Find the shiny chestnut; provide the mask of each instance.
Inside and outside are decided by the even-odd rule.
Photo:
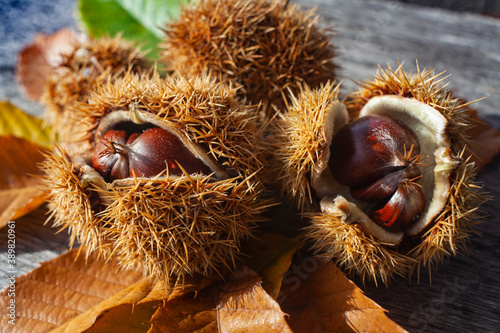
[[[183,168],[188,174],[195,173],[211,174],[210,168],[199,159],[173,134],[166,130],[159,127],[139,128],[121,126],[119,128],[108,130],[98,141],[95,147],[92,162],[93,167],[108,181],[130,177],[153,177],[167,170],[169,175],[178,176],[183,174]]]
[[[404,230],[416,221],[425,208],[425,198],[417,182],[421,175],[418,163],[420,156],[420,143],[416,134],[406,125],[400,121],[388,115],[370,115],[358,119],[340,129],[333,139],[330,150],[330,160],[329,165],[331,173],[339,183],[349,187],[350,193],[353,198],[365,203],[367,215],[378,224],[387,228]]]

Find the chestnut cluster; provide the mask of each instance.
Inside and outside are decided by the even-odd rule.
[[[115,128],[108,131],[99,139],[95,147],[92,162],[93,167],[108,181],[132,177],[153,177],[167,170],[169,175],[180,176],[185,172],[189,174],[194,173],[211,174],[210,168],[188,150],[179,138],[165,129],[150,125],[121,124]]]
[[[164,28],[165,38],[161,45],[163,66],[174,71],[164,77],[150,72],[140,52],[115,40],[79,48],[70,58],[75,70],[68,83],[58,74],[45,96],[51,112],[48,118],[73,151],[55,151],[44,166],[52,193],[49,206],[56,225],[71,230],[73,241],[105,257],[116,256],[124,267],[143,267],[146,273],[157,278],[173,275],[183,278],[186,274],[219,272],[219,268],[234,266],[241,253],[240,240],[252,236],[255,224],[267,219],[262,213],[281,199],[268,197],[275,191],[284,194],[284,203],[296,201],[298,210],[310,221],[305,237],[314,241],[313,250],[325,260],[334,260],[351,272],[388,282],[392,275],[408,272],[417,264],[430,265],[465,245],[480,198],[473,184],[474,165],[463,156],[468,141],[464,135],[469,109],[441,85],[442,78],[430,71],[420,71],[415,75],[405,73],[401,67],[384,70],[343,101],[338,100],[340,84],[336,86],[332,32],[317,26],[314,12],[302,13],[287,1],[249,0],[205,0],[184,8],[178,20]],[[421,163],[427,157],[429,165]]]
[[[358,119],[343,127],[332,140],[329,166],[332,174],[339,183],[349,187],[351,196],[355,199],[367,204],[367,215],[379,225],[391,229],[404,230],[417,220],[424,209],[426,203],[422,190],[417,182],[422,176],[418,165],[420,158],[420,145],[417,135],[406,125],[400,121],[388,115],[369,115]]]

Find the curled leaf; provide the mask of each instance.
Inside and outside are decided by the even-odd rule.
[[[217,313],[219,329],[222,332],[292,332],[285,319],[285,315],[276,301],[262,288],[259,276],[248,268],[233,274],[228,282],[220,287],[219,300],[217,306]]]
[[[106,261],[95,256],[83,257],[76,248],[54,259],[44,263],[38,268],[27,274],[15,279],[15,294],[16,310],[15,319],[16,329],[23,332],[124,332],[146,332],[150,327],[149,321],[159,305],[166,299],[173,299],[193,290],[199,290],[214,281],[214,277],[195,276],[181,284],[188,287],[181,289],[174,278],[166,288],[165,282],[144,278],[141,272],[132,270],[126,271],[119,270],[114,261]],[[12,298],[9,294],[9,287],[0,292],[0,307],[6,307]],[[11,318],[6,313],[0,317],[0,322],[5,328]]]
[[[93,257],[86,259],[82,257],[77,257],[78,251],[73,250],[54,259],[44,263],[38,268],[25,275],[16,278],[15,296],[16,308],[16,329],[27,332],[45,332],[54,329],[105,300],[119,294],[129,285],[142,278],[138,272],[117,272],[115,266],[111,264],[107,265],[103,260],[97,260]],[[10,302],[7,288],[0,293],[0,303],[2,307]],[[130,297],[136,302],[147,292],[137,293]],[[149,287],[149,291],[153,290],[152,286],[143,286],[143,288]],[[9,318],[2,317],[2,323]]]
[[[38,100],[44,91],[48,77],[55,66],[60,64],[63,58],[62,54],[70,53],[74,48],[76,42],[84,40],[85,36],[70,29],[63,29],[49,35],[43,34],[36,35],[34,42],[23,49],[18,56],[16,72],[20,86],[25,93],[27,97],[33,100]]]
[[[40,146],[23,139],[10,136],[0,136],[0,159],[3,163],[0,163],[0,227],[6,225],[9,220],[13,220],[30,212],[42,204],[45,200],[46,195],[44,191],[44,187],[41,176],[43,174],[37,165],[44,159]]]
[[[316,261],[295,269],[296,275],[285,277],[283,285],[283,291],[278,300],[282,305],[283,311],[289,314],[289,323],[294,332],[407,332],[387,317],[384,309],[370,299],[331,262],[324,264]]]
[[[246,264],[252,269],[259,274],[262,280],[263,287],[273,298],[277,298],[280,290],[284,274],[289,268],[294,255],[303,245],[299,238],[289,238],[282,235],[269,233],[259,235],[251,239],[242,247],[242,252],[246,254],[243,258]]]
[[[198,294],[190,293],[170,301],[159,308],[151,319],[151,328],[150,333],[177,332],[217,332],[215,304],[215,294],[216,290],[212,288],[208,288]]]
[[[104,35],[108,35],[112,36],[120,34],[126,39],[136,42],[150,51],[149,55],[153,58],[158,58],[157,50],[157,46],[163,36],[161,29],[170,18],[177,15],[179,10],[179,0],[173,0],[80,0],[78,5],[80,20],[80,24],[88,33],[94,37],[98,37]]]
[[[278,303],[262,288],[259,276],[249,268],[245,267],[232,273],[225,282],[213,285],[197,294],[190,293],[165,303],[155,314],[152,319],[151,333],[170,332],[292,332],[286,322],[284,314],[279,307]]]
[[[50,127],[44,125],[42,120],[26,113],[10,103],[6,101],[0,101],[0,135],[4,136],[11,135],[18,138],[22,138],[35,143],[45,148],[51,148],[55,139],[52,131]]]
[[[483,121],[479,116],[476,111],[470,110],[469,115],[470,113],[472,125],[467,133],[470,137],[473,144],[470,149],[473,154],[472,158],[479,170],[492,161],[492,160],[500,151],[500,132]]]

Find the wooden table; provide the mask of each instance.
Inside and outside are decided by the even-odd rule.
[[[415,70],[416,58],[421,68],[435,68],[438,72],[446,70],[457,95],[470,100],[489,96],[475,105],[481,117],[494,127],[500,130],[500,20],[484,16],[413,6],[395,2],[367,0],[297,0],[299,4],[307,8],[316,6],[324,19],[323,24],[334,24],[339,33],[333,40],[339,51],[337,62],[341,67],[339,78],[343,80],[343,92],[355,90],[353,81],[361,81],[373,76],[379,64],[397,67],[398,60],[404,62],[407,70]],[[486,222],[476,228],[482,235],[470,238],[469,253],[448,259],[432,271],[432,282],[426,270],[410,279],[396,278],[389,288],[377,287],[369,283],[365,286],[355,279],[369,296],[390,312],[388,316],[411,332],[500,332],[500,215],[496,215],[500,191],[500,155],[481,172],[478,179],[493,197],[483,208],[488,217]],[[40,262],[53,258],[65,250],[68,240],[66,233],[56,234],[54,229],[36,222],[27,220],[17,224],[16,229],[18,275],[36,268]],[[8,98],[21,107],[36,114],[42,113],[41,106],[26,102],[12,83],[15,53],[24,43],[32,38],[35,30],[28,19],[18,21],[23,25],[16,28],[22,39],[0,33],[0,99]],[[46,19],[36,29],[48,32],[67,24],[76,25],[67,18],[72,16],[72,3],[60,0],[48,6],[58,7],[56,11],[47,10]],[[6,252],[7,227],[0,230],[0,274],[5,275],[7,263]],[[36,15],[33,5],[26,15]],[[1,279],[0,288],[6,287],[7,282]]]

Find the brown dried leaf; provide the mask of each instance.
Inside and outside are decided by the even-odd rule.
[[[42,94],[45,88],[47,79],[54,67],[60,64],[62,60],[62,54],[70,53],[74,48],[75,43],[84,39],[84,35],[70,29],[62,29],[52,34],[48,35],[42,34],[37,35],[33,43],[27,46],[19,53],[17,63],[17,77],[20,85],[27,97],[33,100],[37,100]]]
[[[0,136],[10,135],[28,140],[28,141],[36,143],[42,147],[48,149],[54,147],[55,134],[49,126],[45,125],[42,120],[21,110],[14,105],[7,101],[0,101]]]
[[[137,290],[149,290],[151,281],[145,280],[126,289],[117,297],[107,300],[98,306],[102,308],[106,309],[100,313],[98,318],[89,330],[84,331],[88,333],[93,332],[119,333],[126,332],[146,332],[145,329],[149,330],[152,316],[157,309],[164,300],[173,300],[191,291],[199,291],[212,284],[220,279],[218,275],[204,277],[200,275],[187,277],[182,281],[172,278],[169,284],[171,288],[166,290],[164,283],[155,283],[151,292],[137,303],[128,301],[123,304],[121,298],[124,294],[127,298]],[[75,327],[79,327],[74,324],[82,319],[88,321],[88,312],[79,318],[75,318],[69,328],[64,325],[65,330],[59,330],[55,332],[73,332]]]
[[[111,264],[107,265],[103,260],[95,260],[91,258],[87,261],[82,257],[77,258],[77,250],[73,250],[50,261],[43,263],[40,267],[25,275],[16,278],[15,294],[16,310],[16,329],[22,332],[45,332],[56,328],[65,322],[82,313],[105,300],[119,293],[127,286],[142,278],[138,272],[124,272],[116,273],[116,267]],[[0,303],[2,307],[10,301],[6,289],[0,293]],[[7,318],[3,315],[1,321],[5,326]]]
[[[217,307],[218,321],[220,332],[292,332],[285,319],[285,315],[276,301],[268,294],[264,290],[261,285],[259,276],[254,272],[249,269],[237,272],[231,276],[232,279],[220,287],[219,299]]]
[[[151,333],[179,332],[292,332],[286,322],[284,314],[275,300],[265,292],[261,285],[260,278],[256,273],[248,268],[244,267],[230,275],[226,282],[211,286],[197,294],[187,294],[181,297],[165,303],[155,314],[152,319]]]
[[[477,169],[479,170],[492,161],[492,160],[500,151],[500,132],[486,123],[480,118],[475,110],[470,109],[469,115],[471,116],[472,125],[467,133],[470,137],[472,139],[473,145],[470,150],[474,154],[472,159],[476,164]]]
[[[147,332],[150,326],[150,319],[164,299],[173,299],[193,290],[199,290],[214,282],[215,278],[196,276],[184,281],[182,290],[180,281],[171,280],[168,288],[161,282],[143,278],[141,271],[120,271],[114,262],[107,262],[92,256],[86,259],[82,256],[78,256],[78,250],[73,250],[45,263],[40,267],[23,276],[16,278],[15,294],[16,310],[15,329],[21,332],[122,332]],[[8,295],[9,287],[0,293],[0,307],[7,306],[12,298]],[[5,328],[11,318],[6,315],[1,315],[0,322]]]
[[[163,287],[160,283],[155,283],[151,280],[145,279],[140,275],[139,279],[136,283],[123,284],[122,289],[113,295],[108,294],[92,306],[88,307],[82,312],[70,318],[60,326],[50,331],[51,333],[93,332],[147,332],[150,326],[148,322],[165,296],[165,291]],[[103,291],[99,281],[97,281],[97,288],[92,291],[91,297],[98,293]],[[125,272],[114,273],[114,275],[120,275]],[[105,270],[110,271],[106,266]],[[112,268],[116,271],[116,266]]]
[[[297,250],[303,246],[302,237],[292,239],[279,234],[269,233],[257,235],[255,238],[252,238],[242,246],[242,251],[245,255],[243,258],[245,264],[259,274],[262,280],[263,286],[267,293],[273,298],[277,298],[280,290],[284,274],[288,271],[293,257]]]
[[[46,197],[41,177],[42,173],[37,165],[44,159],[41,149],[39,146],[26,140],[10,136],[0,136],[0,162],[0,199],[0,227],[4,227],[9,220],[13,220],[31,211],[41,205],[44,201]]]
[[[16,309],[15,330],[19,332],[113,332],[123,331],[132,332],[146,332],[149,328],[149,320],[168,293],[164,284],[143,278],[142,273],[135,271],[119,271],[113,262],[107,262],[92,256],[87,259],[78,255],[77,249],[42,264],[38,269],[15,279],[15,298],[9,296],[9,287],[0,292],[0,308],[6,308],[11,299],[15,299]],[[0,317],[1,327],[13,327],[7,322],[11,319],[6,313]],[[174,297],[175,290],[169,290],[170,297]]]
[[[280,300],[283,310],[289,314],[289,324],[294,332],[406,332],[403,328],[392,321],[385,315],[385,310],[369,298],[332,263],[308,265],[316,269],[309,274],[302,272],[295,277],[285,279]]]

